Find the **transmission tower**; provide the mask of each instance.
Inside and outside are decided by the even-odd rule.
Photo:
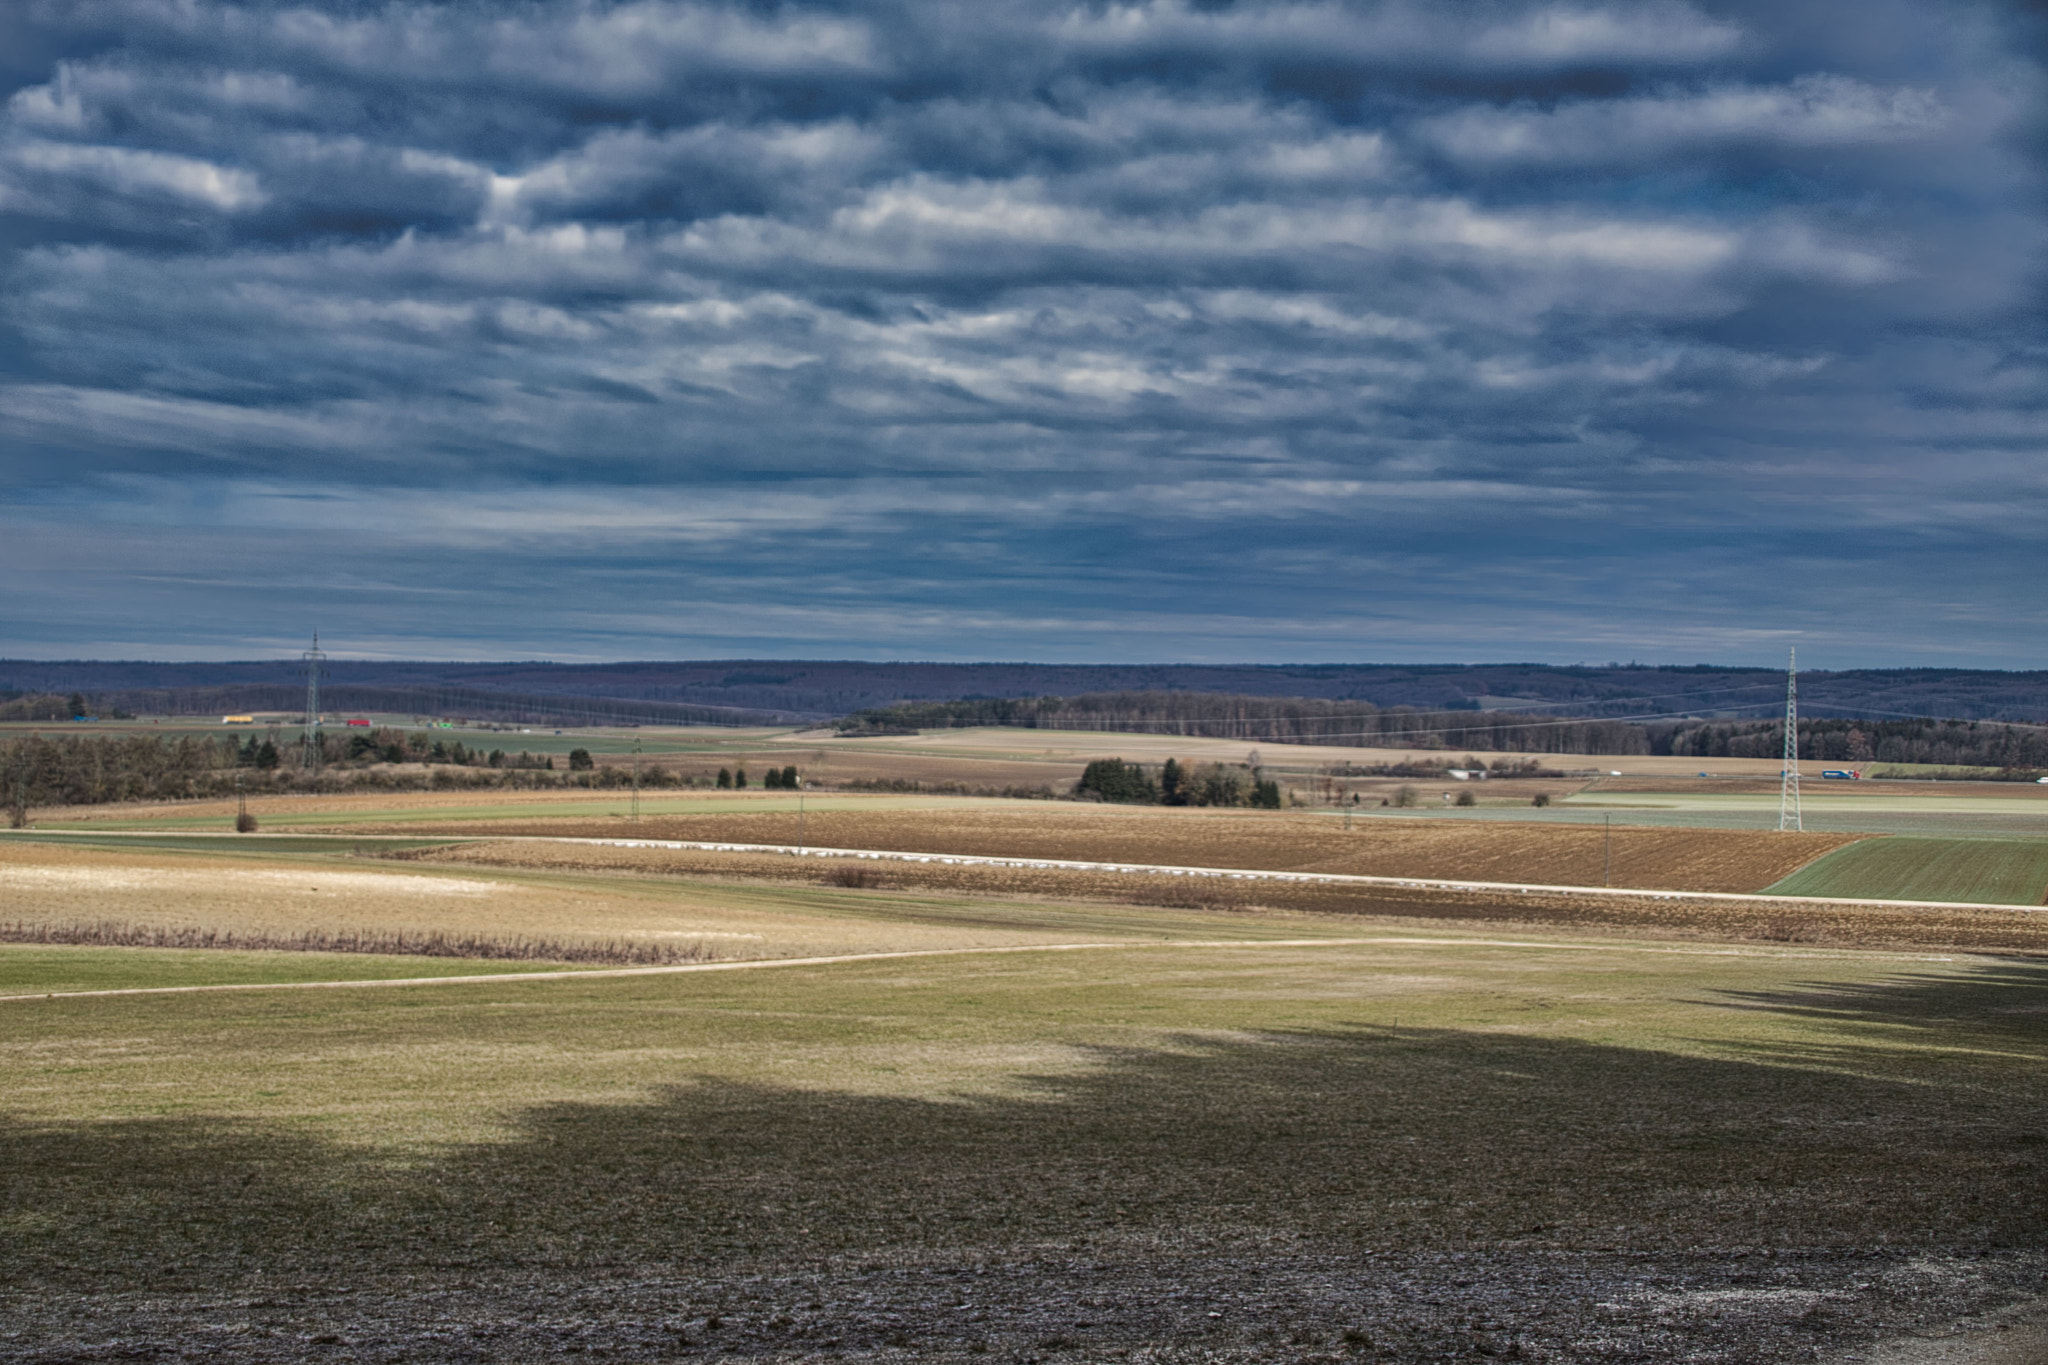
[[[1789,655],[1783,762],[1781,777],[1781,798],[1779,830],[1803,831],[1801,813],[1797,742],[1796,647]]]
[[[302,654],[302,666],[307,678],[307,698],[303,740],[305,756],[304,767],[310,771],[317,771],[321,764],[319,682],[327,655],[320,649],[316,630],[311,648]]]

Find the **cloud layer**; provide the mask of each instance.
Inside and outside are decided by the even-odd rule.
[[[1905,3],[1050,3],[222,3],[217,0],[31,2],[0,23],[8,90],[0,117],[0,573],[0,654],[234,657],[288,645],[315,626],[353,653],[584,658],[728,654],[1077,659],[1766,659],[1797,638],[1817,663],[2048,664],[2042,247],[2043,33],[2020,7]]]

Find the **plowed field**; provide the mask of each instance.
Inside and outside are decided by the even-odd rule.
[[[1749,892],[1769,885],[1858,835],[1631,827],[1612,830],[1611,869],[1606,867],[1605,831],[1596,825],[1360,820],[1350,831],[1330,816],[1285,814],[1259,815],[1020,803],[1014,808],[964,805],[958,809],[821,811],[806,815],[802,837],[809,846],[1216,867],[1597,886],[1603,883],[1646,889]],[[446,832],[656,838],[784,844],[798,842],[798,816],[790,811],[665,816],[634,823],[603,819],[468,821],[446,825]],[[440,827],[411,820],[393,830],[417,835]]]

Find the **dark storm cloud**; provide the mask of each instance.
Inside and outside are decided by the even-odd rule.
[[[282,644],[311,620],[367,652],[583,656],[750,653],[1079,658],[1763,658],[1795,635],[1831,664],[1937,660],[2042,665],[2043,453],[2041,34],[2023,10],[1992,5],[1766,4],[275,4],[112,0],[29,8],[13,20],[0,143],[0,428],[6,447],[4,653],[223,655]]]

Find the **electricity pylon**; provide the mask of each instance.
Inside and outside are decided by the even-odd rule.
[[[326,658],[318,643],[318,635],[315,631],[311,648],[302,654],[302,666],[307,678],[307,693],[305,723],[303,739],[305,757],[304,766],[308,771],[317,771],[321,765],[319,682]]]
[[[1783,761],[1781,776],[1781,798],[1779,831],[1803,831],[1801,812],[1797,747],[1796,648],[1792,648],[1789,656]]]

